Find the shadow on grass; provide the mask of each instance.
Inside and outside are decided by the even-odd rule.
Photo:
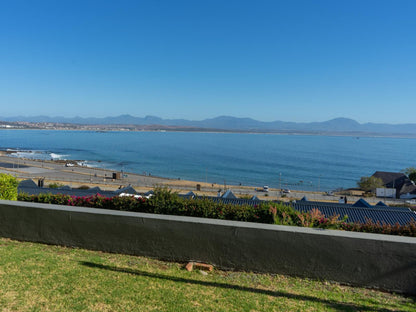
[[[197,280],[177,277],[155,273],[151,273],[143,271],[106,265],[98,264],[91,262],[80,261],[80,264],[92,268],[102,269],[112,271],[125,273],[157,279],[161,279],[175,282],[200,285],[210,287],[214,287],[254,293],[276,297],[282,297],[290,299],[315,302],[321,303],[339,311],[375,311],[374,307],[367,306],[358,304],[344,303],[333,300],[317,298],[312,296],[292,294],[287,292],[267,290],[241,286],[231,284]],[[377,309],[377,311],[386,312],[398,311],[384,308],[382,309]]]

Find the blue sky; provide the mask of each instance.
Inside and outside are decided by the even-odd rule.
[[[140,1],[88,1],[0,0],[0,116],[34,115],[100,117],[128,114],[135,116],[155,115],[165,118],[182,118],[198,120],[224,115],[252,118],[265,121],[279,120],[290,121],[322,121],[337,117],[347,117],[363,122],[414,123],[416,114],[416,2],[412,0],[266,1],[161,1],[156,0]]]

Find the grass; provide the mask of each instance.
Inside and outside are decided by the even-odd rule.
[[[143,257],[114,254],[24,242],[0,239],[0,311],[238,311],[416,311],[416,298],[409,297],[373,290],[343,286],[338,284],[278,275],[260,274],[214,270],[205,276],[199,271],[187,272],[182,264],[160,261]]]

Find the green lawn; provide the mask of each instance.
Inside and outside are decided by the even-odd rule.
[[[106,253],[0,239],[0,311],[181,311],[379,311],[416,311],[416,299],[383,292],[279,275],[258,274],[239,272],[227,272],[216,270],[205,276],[198,271],[188,272],[183,268],[183,264],[164,262],[142,257]]]

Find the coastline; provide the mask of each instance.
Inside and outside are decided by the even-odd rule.
[[[218,191],[222,194],[227,190],[231,190],[237,197],[249,198],[255,196],[262,200],[280,200],[284,201],[299,200],[305,196],[312,201],[337,202],[341,194],[337,194],[332,196],[327,195],[323,192],[316,192],[301,190],[291,190],[291,192],[282,196],[280,189],[270,188],[268,192],[258,191],[263,186],[253,187],[255,186],[225,185],[208,183],[200,181],[195,181],[169,178],[126,172],[119,172],[107,169],[95,167],[89,167],[77,165],[67,167],[65,163],[72,163],[75,161],[55,160],[42,160],[22,158],[10,156],[11,151],[0,150],[0,173],[5,173],[15,176],[19,181],[28,179],[32,179],[36,184],[38,179],[44,179],[46,188],[49,184],[57,183],[75,188],[88,186],[89,188],[98,187],[103,190],[115,190],[127,186],[131,186],[139,193],[144,193],[153,189],[157,186],[167,187],[174,192],[185,194],[191,191],[202,196],[218,196]],[[374,197],[364,199],[367,201],[374,204],[380,200]],[[348,195],[349,201],[356,201],[362,197]]]
[[[116,171],[97,167],[91,167],[76,165],[73,160],[42,160],[21,158],[10,156],[11,151],[0,151],[0,173],[7,173],[12,175],[20,180],[31,179],[35,181],[40,178],[45,178],[45,185],[56,183],[67,185],[73,187],[88,186],[93,187],[97,186],[105,190],[114,190],[124,186],[130,185],[139,192],[146,192],[152,189],[156,186],[165,186],[180,193],[192,191],[197,193],[197,185],[200,185],[198,195],[216,196],[220,188],[223,192],[224,186],[222,185],[209,183],[198,181],[183,180],[126,172],[121,173]],[[255,187],[245,186],[231,186],[230,184],[229,188],[234,190],[238,188],[239,193],[242,194],[254,192]],[[66,167],[66,163],[74,164],[74,166]],[[113,179],[114,174],[119,178]]]

